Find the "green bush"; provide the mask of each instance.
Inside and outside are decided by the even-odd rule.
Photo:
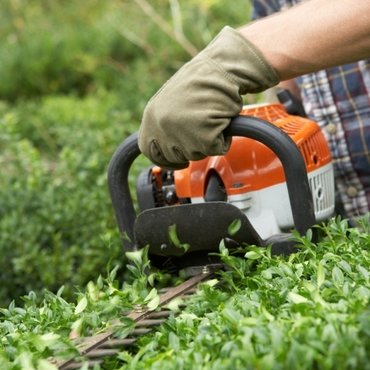
[[[122,93],[135,94],[142,94],[142,86],[151,93],[162,83],[164,79],[189,57],[191,53],[202,47],[226,23],[237,26],[247,21],[249,5],[243,0],[234,1],[232,5],[216,0],[203,2],[191,1],[151,1],[113,0],[108,2],[104,0],[72,0],[67,2],[49,1],[4,0],[0,6],[0,21],[2,25],[2,42],[0,42],[0,74],[2,78],[0,86],[0,98],[13,101],[22,97],[30,98],[51,93],[71,93],[84,94],[89,93],[99,87],[122,89]],[[142,2],[151,8],[154,14],[148,14],[139,6]]]
[[[73,97],[50,97],[37,102],[31,102],[14,107],[3,107],[0,122],[0,159],[3,174],[0,178],[0,248],[1,254],[0,279],[3,283],[0,293],[0,303],[15,298],[31,290],[39,290],[44,287],[54,291],[65,284],[68,292],[73,286],[84,284],[99,273],[104,272],[109,260],[115,263],[122,263],[122,254],[107,188],[106,173],[110,157],[120,141],[137,127],[128,114],[119,110],[117,99],[114,95],[103,93],[97,96],[80,99]]]

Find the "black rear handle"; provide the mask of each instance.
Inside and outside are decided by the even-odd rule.
[[[295,229],[302,235],[316,222],[311,191],[309,185],[304,159],[294,141],[283,131],[267,121],[251,116],[237,116],[231,120],[229,127],[225,131],[225,136],[237,136],[250,138],[261,142],[273,151],[281,161],[286,179],[288,191]],[[136,216],[128,181],[129,171],[135,159],[141,154],[138,144],[138,133],[133,133],[116,150],[111,159],[108,170],[108,182],[110,194],[119,230],[122,236],[126,234],[129,240],[124,240],[124,249],[129,251],[137,249],[134,242],[134,224]]]

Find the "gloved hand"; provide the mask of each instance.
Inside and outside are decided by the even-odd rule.
[[[162,167],[178,169],[185,168],[190,160],[197,160],[213,155],[221,155],[226,153],[231,141],[224,138],[223,131],[229,124],[231,119],[239,114],[242,108],[242,100],[241,95],[248,93],[254,93],[262,91],[277,84],[279,80],[275,71],[265,60],[261,53],[238,32],[230,27],[225,27],[213,41],[202,51],[186,64],[171,78],[164,85],[152,98],[148,103],[144,111],[142,122],[139,132],[139,149],[154,163]]]

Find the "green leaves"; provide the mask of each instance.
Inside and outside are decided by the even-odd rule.
[[[332,271],[332,280],[334,284],[340,287],[343,286],[344,280],[344,276],[342,270],[336,266],[335,266]]]
[[[333,220],[324,228],[327,233],[317,244],[310,243],[310,235],[297,238],[304,240],[304,247],[298,252],[287,257],[271,255],[269,250],[253,246],[246,246],[236,251],[229,250],[221,242],[220,257],[226,265],[225,270],[219,273],[218,282],[211,290],[205,283],[180,316],[173,318],[160,329],[160,333],[147,339],[157,349],[152,356],[149,352],[141,358],[142,367],[157,368],[163,367],[175,368],[181,364],[182,368],[214,369],[219,368],[308,369],[332,370],[339,369],[368,368],[370,329],[368,315],[370,292],[368,281],[370,265],[369,259],[370,245],[366,234],[359,229],[349,229],[343,221]],[[158,358],[157,353],[167,353],[172,348],[176,348],[176,357],[172,361]]]
[[[45,333],[47,334],[39,335],[34,335],[32,340],[34,345],[39,352],[43,352],[46,348],[51,347],[55,344],[60,340],[60,335],[53,333]]]
[[[172,244],[176,247],[180,249],[183,249],[184,253],[188,251],[190,247],[191,246],[187,243],[184,243],[180,241],[178,235],[177,236],[176,224],[172,224],[174,225],[170,225],[168,231],[169,235],[169,239]]]
[[[293,303],[296,304],[307,303],[308,301],[308,299],[299,294],[293,292],[289,292],[288,295],[289,300]]]
[[[229,225],[228,230],[228,235],[232,236],[236,234],[240,229],[241,225],[241,221],[240,219],[236,219]]]
[[[262,257],[260,252],[259,254],[258,252],[252,250],[248,252],[244,254],[245,258],[249,259],[254,260],[260,259]]]
[[[75,308],[75,312],[74,310],[75,315],[78,315],[84,311],[88,304],[88,301],[86,296],[83,296],[80,300]]]
[[[228,250],[224,245],[220,245],[220,257],[227,266],[217,277],[201,285],[198,291],[187,303],[185,311],[179,311],[180,299],[167,306],[174,311],[174,315],[156,331],[138,340],[138,347],[122,353],[106,365],[108,370],[173,368],[228,369],[241,368],[329,370],[340,369],[367,369],[370,347],[369,304],[370,300],[369,275],[370,263],[368,237],[359,229],[350,229],[337,225],[337,219],[325,227],[329,233],[317,244],[306,245],[302,250],[289,256],[271,256],[270,249],[253,246],[245,246],[236,251]],[[73,332],[79,336],[102,330],[110,320],[131,307],[138,305],[154,310],[158,308],[159,298],[156,282],[163,281],[159,273],[151,271],[146,248],[128,254],[132,276],[119,287],[115,268],[106,277],[89,283],[84,291],[79,292],[76,304],[65,301],[61,296],[62,290],[57,294],[47,293],[40,307],[33,292],[24,298],[25,307],[18,307],[13,303],[1,310],[0,333],[3,339],[0,345],[0,364],[6,369],[11,360],[27,368],[47,368],[47,357],[56,353],[72,357],[75,350],[68,338]],[[123,320],[116,335],[124,337],[135,328],[132,320]],[[333,247],[333,240],[340,241],[341,245]]]
[[[115,329],[115,334],[120,337],[124,337],[133,330],[134,324],[132,320],[121,315],[138,304],[146,305],[153,310],[157,308],[159,301],[157,291],[154,287],[149,293],[141,286],[126,283],[120,288],[116,279],[116,269],[112,269],[106,278],[99,277],[96,282],[90,281],[85,290],[78,293],[77,303],[69,302],[62,298],[62,288],[56,294],[46,291],[41,298],[32,292],[27,296],[23,297],[25,307],[17,307],[13,301],[6,309],[0,309],[0,365],[2,360],[15,363],[18,367],[14,369],[55,369],[47,360],[50,357],[71,357],[76,356],[76,348],[72,340],[102,331],[109,327],[111,321],[121,318],[119,325]],[[136,262],[139,269],[147,264],[147,255],[145,250],[139,254],[130,255]],[[13,368],[3,365],[4,370]]]
[[[149,310],[155,310],[158,306],[160,302],[160,299],[156,289],[154,287],[145,298],[144,301],[146,304]]]
[[[317,268],[317,287],[318,289],[322,286],[325,281],[325,269],[322,263],[320,261]]]

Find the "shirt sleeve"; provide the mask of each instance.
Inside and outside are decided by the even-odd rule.
[[[252,5],[252,19],[254,20],[265,17],[274,13],[280,11],[281,7],[280,3],[279,5],[279,0],[253,0],[251,1]]]

